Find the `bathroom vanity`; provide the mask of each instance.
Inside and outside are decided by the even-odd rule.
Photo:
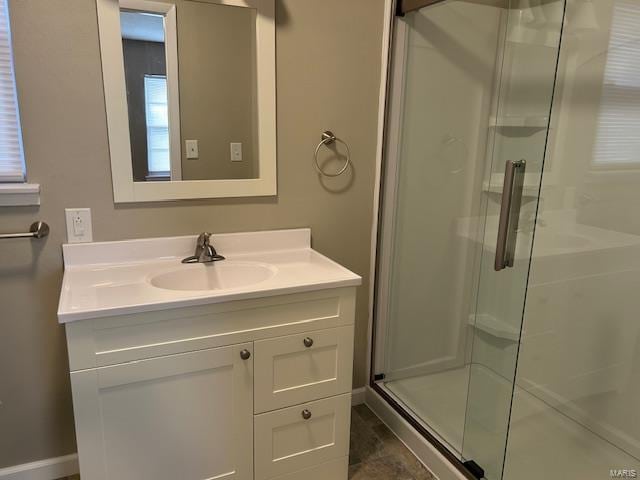
[[[130,479],[340,480],[347,479],[354,329],[355,289],[361,278],[311,249],[309,229],[214,235],[210,241],[227,260],[205,264],[181,264],[181,259],[192,254],[196,236],[64,245],[65,272],[58,315],[66,327],[81,480]]]

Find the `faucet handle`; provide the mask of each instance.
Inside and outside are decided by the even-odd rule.
[[[212,234],[207,232],[203,232],[197,237],[195,254],[182,260],[182,263],[207,263],[226,259],[221,255],[217,254],[216,250],[210,243],[210,238]]]
[[[211,233],[206,232],[202,232],[198,237],[197,240],[197,245],[201,247],[209,246],[210,242]]]

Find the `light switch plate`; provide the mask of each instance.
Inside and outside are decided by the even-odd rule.
[[[230,143],[231,159],[232,162],[239,162],[243,160],[242,155],[242,143]]]
[[[186,152],[186,158],[189,159],[195,159],[199,158],[199,153],[198,140],[185,140]]]
[[[67,239],[68,243],[80,243],[93,242],[91,212],[90,208],[66,208],[65,212],[67,235]]]

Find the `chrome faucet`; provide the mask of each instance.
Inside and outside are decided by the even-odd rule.
[[[182,263],[208,263],[226,259],[225,257],[218,254],[215,249],[210,243],[211,233],[203,232],[197,237],[196,248],[194,255],[188,257],[182,260]]]

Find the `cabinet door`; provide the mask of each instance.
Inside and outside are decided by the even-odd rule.
[[[348,326],[269,339],[255,342],[256,371],[255,388],[255,412],[259,413],[334,395],[351,392],[353,355],[353,326]]]
[[[139,361],[113,366],[71,373],[81,480],[164,480],[200,480],[208,478],[231,480],[253,480],[253,356],[247,359],[245,350],[251,352],[253,344],[249,343]]]

